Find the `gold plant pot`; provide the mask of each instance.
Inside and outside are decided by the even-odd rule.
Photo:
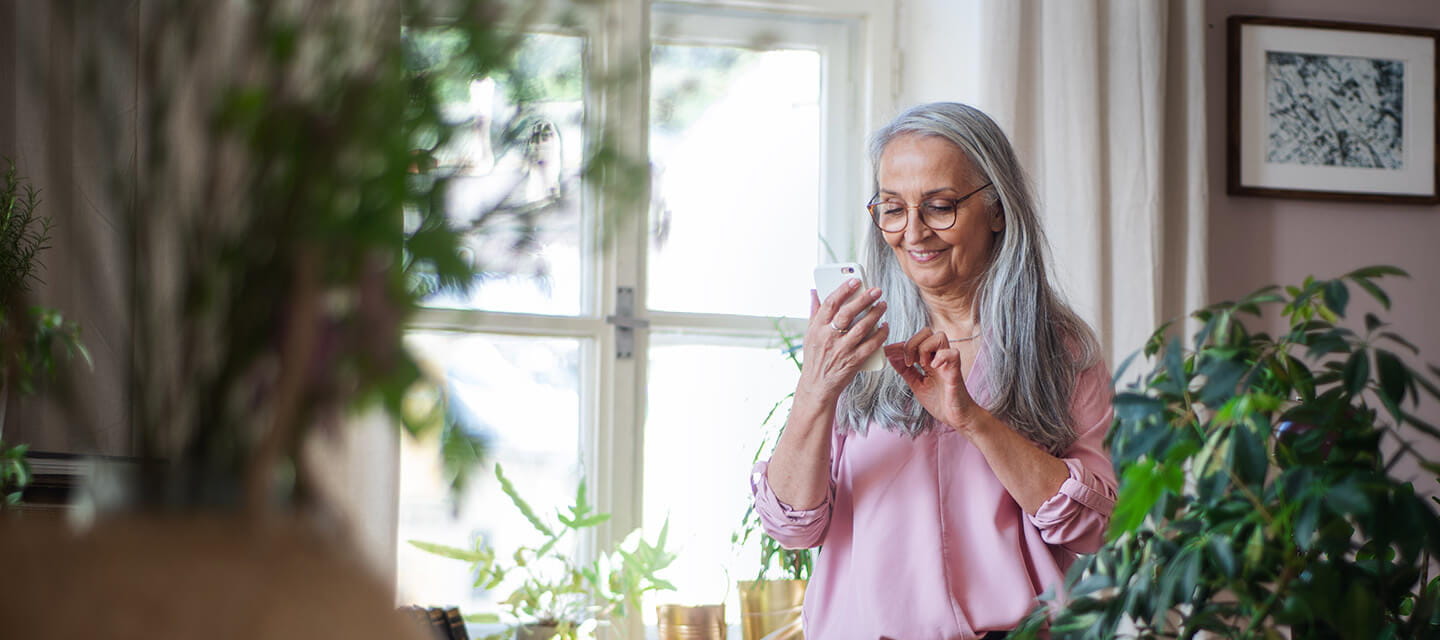
[[[687,606],[686,605],[657,605],[658,631],[658,640],[726,640],[727,636],[723,604],[713,605]]]
[[[739,581],[741,609],[741,627],[744,640],[803,640],[804,636],[801,627],[801,612],[807,580]]]

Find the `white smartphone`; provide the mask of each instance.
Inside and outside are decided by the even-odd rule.
[[[855,262],[844,262],[822,264],[814,268],[814,277],[817,293],[822,303],[845,282],[853,278],[858,278],[861,282],[861,286],[857,290],[857,294],[866,291],[869,287],[862,265]],[[870,371],[880,370],[884,365],[883,350],[879,349],[870,355],[862,365],[861,370]],[[852,325],[867,313],[868,309],[852,321]]]

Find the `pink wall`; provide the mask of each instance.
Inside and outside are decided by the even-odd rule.
[[[1440,365],[1440,206],[1385,205],[1228,196],[1225,187],[1226,17],[1233,15],[1255,15],[1440,28],[1440,1],[1426,0],[1209,0],[1207,7],[1207,98],[1210,186],[1209,293],[1212,300],[1233,299],[1266,284],[1300,283],[1307,274],[1327,278],[1370,264],[1392,264],[1408,271],[1412,279],[1381,282],[1395,302],[1388,317],[1398,332],[1418,344],[1422,360]],[[1419,413],[1434,422],[1440,418],[1440,404],[1430,403]],[[1352,300],[1365,294],[1355,290]]]

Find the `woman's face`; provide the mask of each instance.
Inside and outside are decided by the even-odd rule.
[[[954,225],[936,232],[924,223],[917,208],[906,212],[909,221],[901,232],[881,232],[907,276],[923,290],[941,294],[970,293],[987,267],[997,232],[1004,228],[999,205],[990,205],[990,194],[980,192],[958,204]],[[879,199],[914,206],[936,199],[956,200],[984,185],[985,181],[968,157],[957,146],[940,137],[908,135],[893,139],[882,152],[878,173]]]

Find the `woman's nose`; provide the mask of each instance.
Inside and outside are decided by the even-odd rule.
[[[907,242],[914,242],[922,239],[932,232],[928,225],[924,221],[919,211],[919,207],[911,207],[907,212],[908,218],[904,237]]]

